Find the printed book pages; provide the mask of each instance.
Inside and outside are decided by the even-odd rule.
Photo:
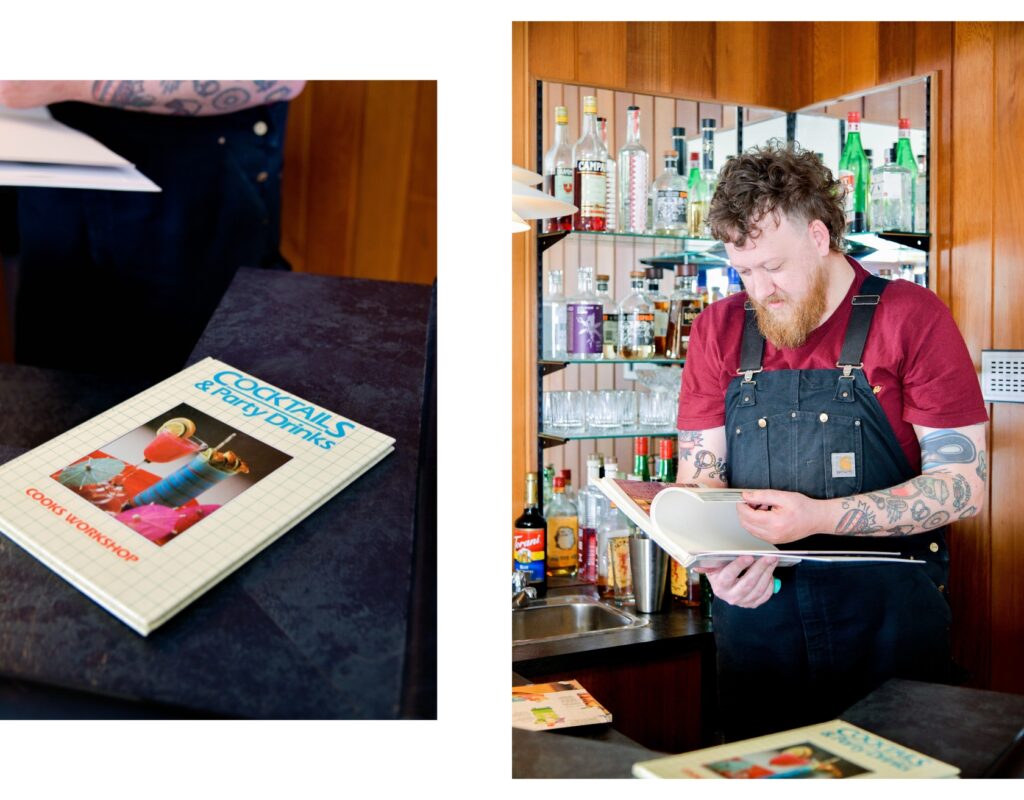
[[[575,680],[512,687],[512,727],[525,730],[542,730],[611,722],[613,716],[599,703]]]
[[[959,774],[959,768],[929,757],[841,720],[835,720],[797,729],[634,764],[632,774],[640,778],[716,778],[739,779],[766,778],[956,778]]]
[[[779,557],[779,566],[790,566],[802,560],[835,561],[889,561],[907,564],[922,563],[897,557],[890,551],[840,551],[780,550],[769,543],[755,537],[742,526],[737,515],[737,505],[743,502],[741,489],[703,487],[696,484],[671,484],[613,479],[605,477],[598,480],[598,485],[607,497],[637,526],[648,533],[666,552],[683,566],[714,566],[726,563],[741,555]]]
[[[0,466],[0,531],[140,634],[147,635],[228,575],[393,451],[393,439],[209,357],[5,465]]]

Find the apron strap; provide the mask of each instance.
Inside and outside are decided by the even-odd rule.
[[[762,370],[764,339],[758,327],[754,307],[751,301],[747,300],[745,304],[745,320],[742,338],[740,365],[738,373],[742,374],[748,372],[757,373]]]
[[[844,375],[849,376],[850,369],[862,369],[862,356],[869,328],[882,293],[888,285],[889,281],[874,275],[869,275],[861,286],[860,293],[852,297],[853,306],[839,360],[835,366],[844,369]]]

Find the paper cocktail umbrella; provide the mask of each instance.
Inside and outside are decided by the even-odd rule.
[[[87,485],[105,483],[121,473],[125,465],[122,461],[112,458],[88,458],[83,461],[64,468],[57,477],[58,481],[64,485],[74,488],[81,488]]]

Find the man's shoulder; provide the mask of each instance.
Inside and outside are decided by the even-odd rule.
[[[949,309],[941,299],[932,291],[925,287],[904,279],[893,279],[881,295],[880,307],[885,310],[886,316],[896,320],[915,323],[916,327],[921,328],[926,320],[922,315],[949,314]]]

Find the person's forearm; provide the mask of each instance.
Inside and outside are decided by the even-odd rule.
[[[305,81],[94,81],[90,82],[87,102],[130,110],[164,114],[190,116],[221,114],[293,98],[302,90]]]
[[[728,486],[726,479],[727,469],[725,455],[724,436],[721,442],[711,441],[717,437],[706,431],[680,431],[678,436],[677,483],[694,483],[713,488],[724,488]]]

